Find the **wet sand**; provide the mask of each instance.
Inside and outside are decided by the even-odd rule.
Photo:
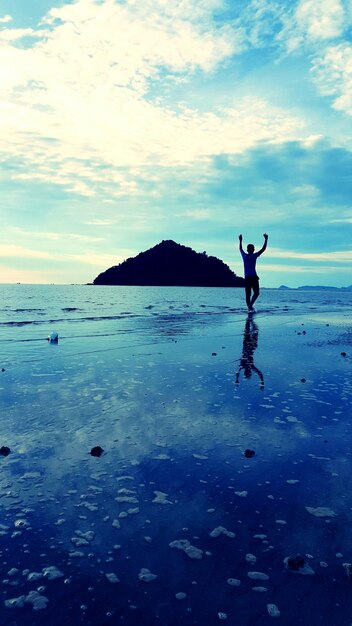
[[[351,333],[346,316],[314,313],[293,317],[289,314],[269,315],[259,313],[249,318],[227,314],[209,324],[198,320],[188,322],[153,319],[143,333],[70,339],[60,335],[57,346],[46,343],[9,346],[0,379],[2,424],[0,445],[10,447],[10,454],[1,457],[1,507],[0,548],[2,573],[0,623],[31,626],[53,624],[119,624],[151,626],[212,625],[222,621],[243,626],[271,624],[275,620],[289,626],[350,624],[352,607],[350,564],[352,560],[350,529],[352,521],[351,466]],[[89,454],[94,445],[103,447],[101,457]]]

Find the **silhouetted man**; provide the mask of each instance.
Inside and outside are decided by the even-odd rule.
[[[242,234],[239,235],[239,249],[243,259],[245,278],[245,289],[247,306],[249,311],[253,311],[253,305],[259,295],[259,278],[256,272],[256,259],[266,250],[267,244],[268,236],[265,232],[264,237],[264,246],[257,252],[255,252],[255,248],[253,244],[247,244],[247,253],[244,252],[242,246]]]

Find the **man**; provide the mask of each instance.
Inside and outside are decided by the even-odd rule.
[[[267,244],[268,236],[265,232],[264,237],[264,246],[257,252],[255,252],[255,248],[253,244],[247,244],[247,253],[244,252],[242,246],[242,234],[239,235],[239,249],[243,259],[245,278],[245,289],[247,306],[249,311],[253,313],[253,305],[259,295],[259,278],[256,272],[256,259],[266,250]]]

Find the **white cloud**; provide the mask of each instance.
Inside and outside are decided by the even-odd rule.
[[[99,219],[91,219],[93,220],[88,220],[83,222],[83,224],[95,226],[110,226],[114,224],[115,222],[111,220]]]
[[[240,26],[218,25],[213,18],[213,12],[223,6],[221,1],[175,0],[166,2],[159,0],[118,3],[113,0],[79,0],[52,10],[43,21],[40,32],[5,29],[0,44],[0,78],[4,96],[0,109],[0,151],[4,157],[12,157],[24,167],[16,176],[60,185],[78,194],[88,196],[104,192],[113,196],[138,194],[140,190],[135,168],[140,171],[140,177],[148,176],[147,168],[178,166],[217,154],[240,152],[262,141],[279,142],[296,138],[302,134],[302,121],[254,96],[237,101],[233,106],[206,112],[188,108],[181,104],[164,106],[149,90],[157,85],[162,94],[167,78],[178,76],[189,81],[195,72],[211,72],[230,57],[243,49],[243,32]],[[38,36],[34,43],[21,47],[17,45],[23,35]]]
[[[348,218],[334,219],[328,221],[328,223],[348,223],[352,224],[352,217]]]
[[[11,15],[6,15],[0,18],[0,23],[6,23],[11,22],[13,18],[12,17]]]
[[[104,241],[104,238],[90,235],[78,234],[78,233],[43,231],[36,231],[28,230],[17,227],[13,227],[11,230],[17,237],[21,237],[33,239],[41,239],[53,241],[63,240],[67,242],[69,239],[77,241],[88,242],[99,242]],[[16,254],[16,250],[21,248],[17,246],[6,246],[2,245],[0,248],[0,256],[2,250],[4,251],[8,250],[11,254],[12,249]],[[26,250],[20,249],[24,251],[23,255],[26,255]],[[5,253],[3,256],[7,256]]]
[[[347,43],[342,43],[337,45],[328,47],[322,56],[316,58],[312,65],[312,74],[320,90],[323,95],[329,95],[334,98],[333,103],[334,108],[345,112],[352,115],[352,46]]]
[[[183,215],[184,217],[189,218],[196,221],[206,221],[215,219],[210,209],[205,208],[201,208],[199,209],[195,209],[187,210]]]
[[[273,258],[280,258],[290,260],[298,260],[296,259],[308,260],[318,262],[323,262],[327,261],[333,263],[350,263],[352,260],[352,250],[345,250],[329,252],[310,253],[306,253],[289,250],[283,250],[276,248],[270,248],[270,256]]]
[[[37,284],[48,283],[52,282],[52,276],[48,273],[44,271],[40,270],[30,270],[23,268],[18,269],[1,264],[0,267],[1,283],[18,283]]]
[[[22,258],[43,259],[47,259],[52,258],[50,254],[44,251],[35,250],[12,244],[0,244],[0,257],[13,257],[21,259]]]
[[[284,280],[286,273],[295,274],[327,274],[331,273],[336,272],[336,268],[330,266],[314,265],[302,265],[280,264],[273,264],[262,262],[261,268],[266,272],[275,273],[279,273],[283,275],[282,279]]]
[[[77,263],[82,263],[94,266],[97,268],[105,269],[114,265],[117,265],[125,259],[121,255],[101,254],[86,254],[67,254],[64,256],[64,260],[71,260]]]
[[[345,14],[343,5],[340,0],[301,0],[297,7],[295,16],[298,29],[308,38],[314,40],[320,40],[336,38],[343,33],[345,26]]]

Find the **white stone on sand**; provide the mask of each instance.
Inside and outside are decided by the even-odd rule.
[[[278,609],[277,605],[270,603],[268,605],[267,603],[267,608],[268,614],[272,617],[279,617],[281,614],[280,610]]]
[[[184,552],[189,558],[194,559],[198,559],[196,560],[202,559],[203,552],[204,551],[192,545],[188,540],[184,539],[175,540],[169,543],[169,547],[178,549]]]
[[[230,538],[235,538],[235,533],[226,529],[226,528],[222,526],[219,526],[215,528],[208,534],[213,538],[218,537],[222,534]]]
[[[175,594],[175,598],[178,600],[181,600],[186,599],[187,595],[187,594],[183,592],[179,592]]]
[[[113,573],[106,573],[105,575],[107,579],[110,583],[115,584],[120,582],[118,578],[115,573],[111,572]]]
[[[269,580],[269,576],[267,574],[260,572],[255,571],[251,571],[247,573],[247,575],[248,577],[254,580]]]
[[[141,568],[140,572],[138,575],[139,580],[140,580],[144,582],[150,582],[154,580],[159,577],[156,575],[151,573],[151,571],[147,568]]]
[[[316,517],[334,517],[338,515],[330,508],[328,507],[307,507],[306,505],[305,510],[306,508],[307,512]]]
[[[245,555],[245,557],[246,561],[250,563],[255,563],[257,561],[257,557],[254,555],[250,553],[249,553]]]
[[[65,575],[55,566],[48,566],[42,569],[43,576],[50,580],[54,580],[62,577]]]
[[[233,578],[228,578],[227,580],[227,584],[231,585],[229,586],[233,586],[237,587],[241,585],[241,581],[239,579]]]

